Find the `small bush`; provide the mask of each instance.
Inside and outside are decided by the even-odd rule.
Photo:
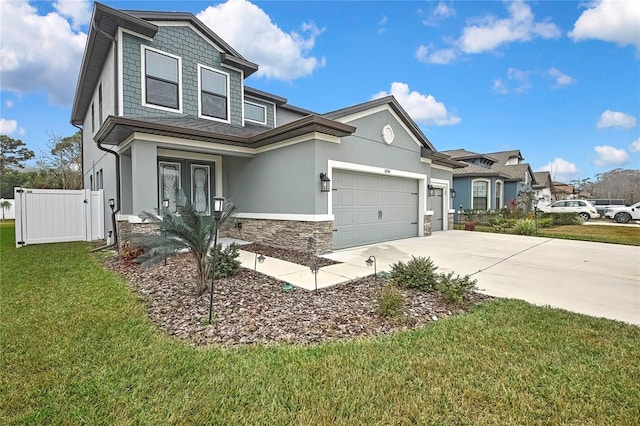
[[[467,221],[464,226],[465,230],[470,231],[474,231],[476,226],[476,223],[472,221]]]
[[[140,247],[133,246],[131,242],[125,241],[120,248],[120,255],[123,259],[131,261],[144,253],[144,249]]]
[[[535,235],[536,231],[536,225],[534,220],[528,219],[521,219],[515,222],[514,233],[521,235]]]
[[[437,285],[437,289],[442,295],[444,299],[452,303],[460,304],[462,301],[464,296],[473,290],[476,286],[477,280],[473,279],[468,275],[461,277],[457,275],[454,278],[454,273],[451,272],[447,274],[441,274]]]
[[[542,218],[551,218],[553,226],[570,225],[576,225],[582,223],[578,215],[574,213],[546,213]]]
[[[409,288],[415,288],[429,292],[434,290],[437,283],[438,277],[436,271],[438,268],[430,258],[418,257],[413,256],[406,264],[401,261],[391,265],[391,277],[399,286]]]
[[[223,251],[221,244],[217,244],[216,252],[215,279],[224,278],[235,275],[239,271],[241,263],[237,258],[239,257],[239,247],[236,243],[228,245]],[[213,257],[213,250],[211,250],[209,254]]]
[[[538,227],[541,228],[550,228],[553,224],[553,219],[549,217],[545,217],[538,219]]]
[[[404,302],[404,298],[400,292],[392,285],[386,285],[376,294],[377,310],[378,315],[387,318],[400,316]]]

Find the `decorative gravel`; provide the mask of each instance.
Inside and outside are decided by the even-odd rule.
[[[484,301],[489,297],[472,292],[461,306],[448,304],[437,292],[427,293],[409,289],[397,288],[405,300],[402,315],[388,319],[377,314],[377,294],[384,285],[391,285],[390,280],[371,276],[314,292],[296,288],[287,291],[283,289],[284,282],[244,268],[234,277],[216,280],[213,297],[213,322],[208,324],[210,292],[198,296],[194,290],[195,265],[189,253],[168,258],[166,267],[163,263],[149,268],[142,268],[136,264],[115,256],[104,260],[106,266],[123,275],[129,282],[132,290],[144,299],[151,322],[165,332],[196,346],[209,344],[238,345],[258,343],[267,345],[285,343],[305,344],[383,335],[424,326],[439,319],[466,312],[471,305]],[[303,252],[288,251],[278,253],[286,260],[301,263],[308,254]],[[279,250],[259,246],[262,254],[273,257]]]

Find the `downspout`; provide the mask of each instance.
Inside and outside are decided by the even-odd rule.
[[[116,207],[112,212],[113,243],[96,249],[94,251],[110,248],[115,246],[117,251],[119,251],[119,241],[116,216],[121,210],[121,186],[120,163],[120,156],[116,151],[106,148],[98,141],[96,141],[97,148],[107,153],[114,155],[115,161],[116,193],[115,205]],[[117,40],[109,34],[100,29],[93,20],[91,21],[92,28],[112,42],[114,59],[114,114],[118,116],[118,67]]]

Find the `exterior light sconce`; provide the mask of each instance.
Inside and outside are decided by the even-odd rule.
[[[435,189],[433,185],[429,184],[428,187],[428,195],[431,196],[435,196]]]
[[[450,194],[451,198],[455,198],[456,196],[456,192],[454,188],[451,188],[450,190]]]
[[[375,256],[371,255],[365,262],[368,267],[374,266],[374,277],[378,278],[377,277],[377,264]]]
[[[212,261],[211,276],[210,303],[209,316],[209,324],[212,324],[213,296],[215,275],[216,257],[217,248],[218,226],[219,222],[221,218],[224,207],[225,199],[221,197],[215,197],[213,200],[213,218],[215,222],[215,228],[213,257]]]
[[[320,176],[321,188],[321,192],[329,192],[330,190],[330,182],[331,182],[328,176],[324,173],[320,173],[319,178]]]
[[[169,199],[166,198],[162,200],[162,206],[165,210],[169,208],[170,203]]]
[[[261,254],[256,253],[255,255],[254,262],[254,272],[257,271],[257,264],[260,263],[260,264],[264,263],[264,262],[266,258]]]
[[[115,199],[111,198],[108,200],[108,204],[112,211],[115,209]]]
[[[315,290],[316,292],[318,288],[317,277],[319,271],[319,267],[315,264],[310,267],[310,270],[313,275],[314,273],[315,283]]]

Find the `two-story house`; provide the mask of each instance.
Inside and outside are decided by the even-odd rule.
[[[441,151],[452,159],[469,164],[464,168],[458,168],[453,171],[453,177],[456,196],[453,202],[456,208],[488,211],[504,208],[510,201],[518,198],[520,191],[531,190],[535,182],[530,164],[523,162],[524,158],[519,150],[513,150],[481,154],[460,149]]]
[[[211,213],[213,197],[223,196],[237,204],[235,214],[223,235],[301,249],[305,248],[309,237],[314,236],[319,252],[406,237],[429,235],[433,229],[451,229],[452,217],[450,194],[454,169],[465,166],[436,151],[431,142],[392,96],[321,114],[290,105],[285,98],[246,86],[244,81],[259,69],[190,13],[122,11],[95,4],[70,121],[83,129],[83,171],[85,188],[104,189],[106,199],[111,199],[122,233],[140,221],[138,215],[144,211],[153,212],[166,200],[174,211],[183,193],[204,216]],[[321,189],[322,181],[328,182],[328,193]],[[105,221],[106,232],[112,228],[110,219]]]

